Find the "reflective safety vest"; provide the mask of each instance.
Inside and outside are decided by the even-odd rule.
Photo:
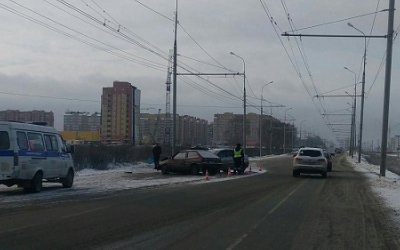
[[[234,149],[234,158],[241,158],[242,156],[243,149],[239,149],[239,150]]]

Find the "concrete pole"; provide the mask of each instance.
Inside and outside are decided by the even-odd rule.
[[[242,132],[243,136],[243,153],[247,152],[246,151],[246,72],[245,74],[246,70],[245,61],[242,57],[238,55],[233,52],[230,52],[230,54],[237,57],[241,59],[243,63],[243,75],[244,79],[243,86],[243,130]]]
[[[271,81],[267,83],[262,87],[261,93],[261,97],[260,102],[261,100],[260,106],[260,110],[259,127],[259,157],[263,156],[262,155],[262,126],[263,108],[263,93],[264,87],[268,86],[270,84],[274,82],[272,81]]]
[[[172,134],[173,132],[172,150],[171,155],[174,155],[176,151],[176,145],[177,139],[176,141],[177,133],[177,118],[176,120],[177,112],[177,32],[178,12],[178,0],[176,0],[176,4],[175,23],[175,34],[174,47],[174,51],[173,58],[174,56],[173,65],[173,129]]]
[[[387,42],[386,62],[385,77],[384,99],[383,110],[382,138],[381,147],[381,153],[380,176],[385,176],[386,170],[386,162],[387,140],[388,124],[389,114],[390,92],[391,75],[392,61],[393,37],[394,12],[395,8],[395,0],[390,0],[389,5],[388,25]]]

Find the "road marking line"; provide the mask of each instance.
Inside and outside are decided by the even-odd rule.
[[[239,238],[232,244],[225,249],[228,250],[232,250],[237,246],[253,231],[270,215],[276,211],[280,206],[302,186],[307,181],[303,181],[296,187],[276,205],[265,215],[262,218],[262,219],[257,222],[248,232],[244,234]]]
[[[303,181],[283,199],[274,207],[268,212],[268,215],[272,214],[272,213],[280,207],[285,201],[299,189],[305,182],[306,181]]]
[[[31,228],[45,224],[46,222],[41,222],[33,224],[22,226],[10,229],[4,230],[5,231],[0,231],[0,234],[10,233],[26,229]],[[65,219],[84,214],[100,210],[108,208],[110,206],[102,206],[104,207],[100,207],[88,210],[83,211],[78,213],[70,214],[65,216],[61,216],[55,219],[61,220],[59,219]]]

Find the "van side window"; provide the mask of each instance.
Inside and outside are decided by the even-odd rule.
[[[44,146],[42,136],[41,134],[37,133],[27,132],[29,144],[31,150],[34,151],[44,151]]]
[[[25,132],[23,132],[17,131],[17,143],[20,150],[28,150],[29,148],[28,142]]]
[[[8,132],[4,131],[0,131],[0,150],[9,149],[10,145],[9,137]]]
[[[58,140],[62,143],[61,146],[61,152],[63,152],[63,153],[67,152],[67,148],[66,147],[65,142],[61,136],[59,135],[57,135]]]
[[[48,134],[44,135],[44,138],[47,151],[58,151],[59,149],[57,141],[56,136],[52,135],[46,135]]]

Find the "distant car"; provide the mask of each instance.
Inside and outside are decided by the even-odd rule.
[[[296,177],[300,176],[301,173],[314,174],[321,174],[323,178],[327,178],[328,166],[328,161],[324,154],[323,150],[320,148],[311,148],[301,148],[298,152],[293,159],[293,176]]]
[[[209,175],[214,175],[219,171],[222,166],[221,159],[217,156],[209,151],[203,150],[183,150],[178,153],[171,158],[161,161],[157,169],[162,171],[162,174],[166,174],[170,172],[177,172],[190,173],[196,175],[201,171],[204,175],[208,169]]]
[[[234,165],[234,160],[233,156],[234,154],[233,149],[222,148],[218,148],[216,149],[212,149],[209,151],[216,155],[220,158],[223,165],[222,164],[221,170],[223,170],[225,172],[229,171],[227,170],[229,169],[234,170],[235,166]],[[249,166],[249,160],[247,155],[245,155],[244,158],[244,165],[241,169],[237,170],[239,173],[243,173],[245,169]]]

